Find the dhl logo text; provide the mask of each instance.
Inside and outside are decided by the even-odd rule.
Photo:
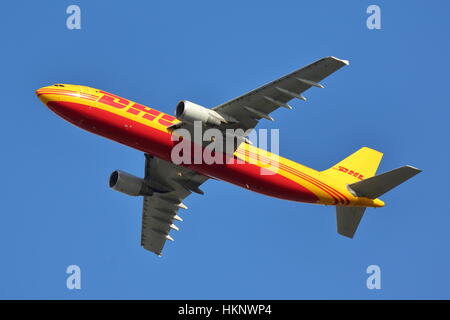
[[[348,174],[358,178],[358,179],[363,180],[363,175],[353,170],[350,170],[342,166],[338,166],[338,168],[334,168],[340,171]]]
[[[126,108],[126,111],[134,115],[141,115],[141,117],[150,121],[155,121],[155,118],[161,124],[165,126],[170,126],[175,123],[176,118],[172,116],[150,108],[145,106],[138,103],[133,103],[128,100],[107,92],[100,91],[103,95],[98,101],[98,102],[120,109]]]

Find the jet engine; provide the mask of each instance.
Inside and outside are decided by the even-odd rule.
[[[115,190],[131,196],[148,196],[153,194],[153,191],[144,180],[128,173],[122,171],[116,170],[110,175],[109,182],[110,187]]]
[[[182,100],[177,104],[176,109],[176,115],[177,119],[181,121],[190,123],[194,123],[194,121],[200,121],[205,124],[214,125],[220,125],[222,122],[226,122],[222,115],[221,115],[215,111],[196,104],[186,100]]]

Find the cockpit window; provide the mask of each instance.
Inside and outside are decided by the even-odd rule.
[[[59,87],[66,87],[62,84],[54,84],[54,86]]]

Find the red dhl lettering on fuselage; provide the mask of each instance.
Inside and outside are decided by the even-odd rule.
[[[358,178],[358,179],[362,180],[364,179],[363,175],[353,170],[351,170],[342,166],[338,166],[338,167],[334,169],[336,169],[340,171],[348,174]]]
[[[135,115],[140,115],[141,117],[150,121],[155,121],[156,118],[159,123],[167,127],[172,125],[176,122],[176,118],[172,116],[150,108],[140,104],[132,102],[128,100],[107,92],[100,91],[103,95],[98,101],[98,102],[120,109],[125,109],[129,113]]]

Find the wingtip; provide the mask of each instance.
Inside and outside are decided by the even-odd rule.
[[[355,232],[352,233],[351,231],[342,231],[338,230],[337,233],[342,236],[349,239],[353,239],[355,234]]]
[[[406,167],[407,167],[418,173],[422,172],[423,170],[420,169],[416,167],[410,165],[406,165]]]
[[[329,57],[335,60],[339,61],[348,66],[349,65],[349,61],[347,60],[340,59],[336,57],[332,56]]]

